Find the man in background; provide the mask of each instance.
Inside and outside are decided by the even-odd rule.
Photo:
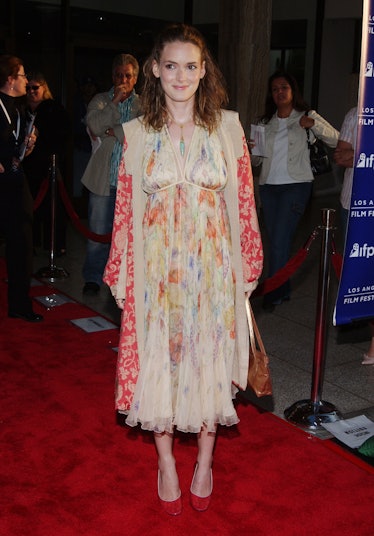
[[[99,235],[106,235],[112,231],[117,183],[118,168],[121,155],[124,134],[121,124],[140,115],[140,102],[134,88],[138,78],[139,68],[137,60],[131,54],[120,54],[114,57],[112,65],[112,78],[113,86],[106,92],[95,95],[88,105],[86,121],[92,139],[99,138],[101,142],[91,157],[82,178],[82,183],[89,191],[88,214],[88,224],[91,231]],[[110,243],[103,243],[88,239],[86,256],[83,268],[83,275],[85,282],[83,289],[83,295],[96,295],[100,290],[104,270],[109,253]]]

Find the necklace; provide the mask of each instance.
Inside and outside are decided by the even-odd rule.
[[[183,157],[185,152],[185,143],[183,135],[183,129],[184,125],[182,124],[179,125],[181,130],[180,136],[179,147],[182,158]]]
[[[180,127],[180,134],[179,147],[180,153],[182,157],[184,157],[185,151],[185,143],[183,131],[184,126],[191,120],[188,120],[184,123],[180,123],[176,122],[174,118],[170,115],[169,114],[170,120],[171,122]]]

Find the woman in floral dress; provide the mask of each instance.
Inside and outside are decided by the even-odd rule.
[[[234,425],[239,421],[232,401],[238,388],[246,389],[248,367],[249,340],[244,301],[255,287],[262,270],[263,255],[255,205],[250,160],[243,131],[236,113],[222,110],[227,100],[221,76],[198,30],[184,25],[175,25],[164,30],[157,39],[151,55],[144,65],[144,85],[142,94],[143,116],[123,125],[125,135],[123,155],[120,166],[112,243],[104,280],[110,287],[119,307],[123,310],[117,369],[116,409],[127,415],[126,424],[153,431],[158,458],[158,494],[165,511],[174,516],[182,511],[181,494],[173,450],[173,430],[196,433],[198,446],[197,460],[190,490],[191,505],[197,510],[207,510],[213,488],[212,461],[217,425]]]

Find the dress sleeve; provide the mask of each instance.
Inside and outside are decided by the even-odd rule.
[[[263,249],[256,208],[250,156],[244,135],[243,135],[243,155],[238,158],[238,187],[239,209],[240,237],[243,266],[244,285],[246,292],[254,290],[263,268]]]
[[[116,299],[125,299],[126,295],[126,281],[128,276],[129,264],[129,257],[131,256],[132,244],[132,228],[133,224],[132,205],[132,176],[126,172],[125,159],[125,154],[127,146],[126,140],[124,141],[123,151],[119,166],[117,191],[113,224],[111,246],[109,255],[104,274],[103,280],[110,288],[113,295]]]

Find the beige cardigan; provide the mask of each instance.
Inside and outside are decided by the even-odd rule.
[[[244,133],[237,112],[223,111],[219,132],[228,168],[228,175],[229,179],[224,191],[225,200],[227,205],[231,227],[234,267],[236,275],[236,303],[235,307],[236,321],[236,348],[234,361],[232,365],[232,382],[244,390],[247,385],[247,381],[249,354],[249,333],[245,305],[245,292],[253,289],[261,273],[262,266],[262,255],[259,263],[261,268],[256,270],[251,281],[244,283],[240,238],[238,195],[237,164],[238,158],[243,156],[243,145]],[[140,118],[124,124],[125,145],[124,158],[126,169],[126,174],[132,176],[132,187],[133,203],[132,208],[133,222],[134,270],[134,284],[136,331],[140,365],[144,346],[144,287],[143,266],[144,260],[142,230],[142,222],[147,196],[141,187],[142,175],[142,158],[146,131]],[[126,267],[127,244],[126,243],[116,281],[108,268],[104,280],[110,287],[115,299],[125,299],[126,283],[127,276]],[[252,214],[251,219],[259,235],[257,216]]]

